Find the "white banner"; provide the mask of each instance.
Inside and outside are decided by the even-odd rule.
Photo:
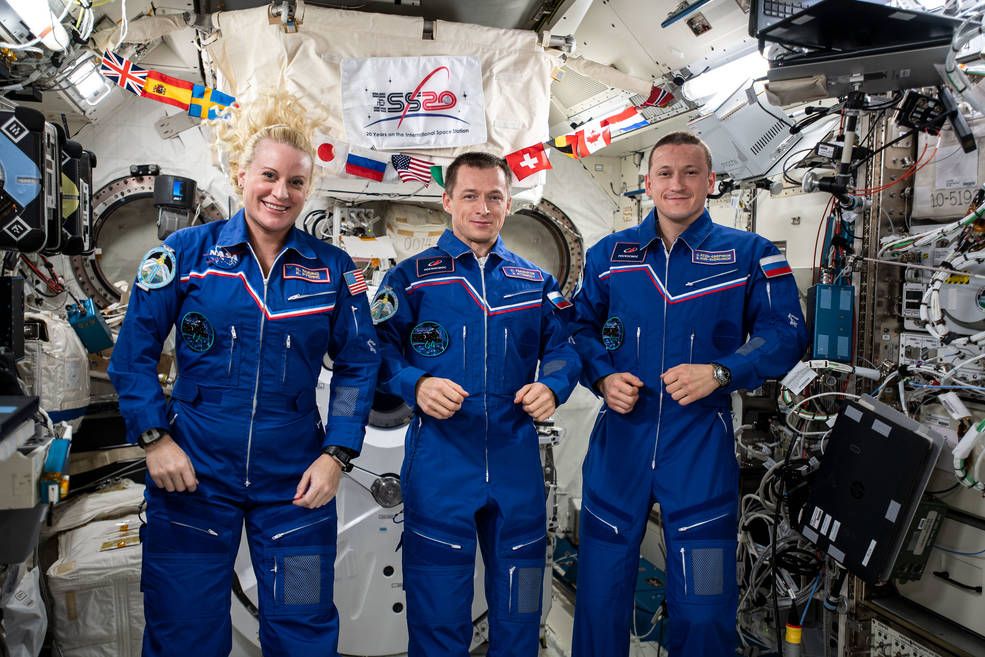
[[[487,133],[481,69],[478,58],[471,56],[424,56],[406,57],[346,58],[341,63],[342,108],[348,142],[381,150],[391,150],[403,148],[444,148],[484,144],[487,139]]]

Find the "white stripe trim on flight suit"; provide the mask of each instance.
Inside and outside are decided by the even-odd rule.
[[[334,309],[335,304],[313,307],[294,311],[272,312],[264,303],[261,298],[251,286],[243,272],[231,272],[212,269],[208,269],[203,272],[193,271],[186,275],[181,277],[181,282],[186,283],[193,278],[201,279],[211,276],[215,276],[227,278],[238,278],[242,283],[258,307],[270,321],[330,312]]]
[[[457,283],[463,285],[471,298],[486,312],[490,315],[494,315],[539,307],[542,305],[542,297],[538,299],[500,306],[490,306],[466,278],[458,276],[431,278],[416,281],[405,288],[405,291],[409,293],[418,288],[439,285],[448,285]]]
[[[603,280],[614,274],[627,273],[635,271],[641,271],[647,274],[658,291],[671,304],[677,303],[710,294],[745,285],[749,278],[747,275],[717,284],[678,295],[674,295],[669,292],[649,264],[629,265],[613,266],[599,274],[598,278]]]

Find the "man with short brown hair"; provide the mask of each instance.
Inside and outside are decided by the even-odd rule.
[[[484,153],[465,153],[449,165],[442,205],[451,216],[451,230],[446,230],[435,247],[406,260],[389,272],[371,307],[383,351],[380,387],[417,408],[408,432],[406,454],[401,474],[406,512],[403,539],[404,587],[407,595],[408,657],[467,657],[472,634],[473,579],[476,547],[482,549],[490,630],[490,657],[533,657],[537,656],[547,538],[544,485],[534,420],[546,420],[569,395],[577,380],[581,365],[559,313],[570,306],[551,275],[506,249],[499,235],[510,209],[510,170],[502,159]]]
[[[734,653],[737,594],[735,557],[737,528],[738,476],[729,400],[731,390],[757,388],[765,378],[783,376],[804,352],[806,337],[796,286],[789,265],[773,244],[758,235],[713,224],[704,206],[715,181],[708,147],[690,133],[672,133],[656,142],[644,188],[656,206],[640,225],[606,237],[588,251],[582,287],[575,297],[574,342],[585,367],[582,380],[604,399],[584,463],[573,657],[623,657],[627,656],[639,550],[651,505],[660,502],[666,543],[667,639],[664,644],[670,657],[723,657]]]

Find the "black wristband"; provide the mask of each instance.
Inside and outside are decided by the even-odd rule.
[[[340,465],[343,472],[349,472],[354,468],[350,461],[357,456],[357,453],[348,448],[336,445],[330,445],[322,450],[324,454],[328,455],[335,459]]]

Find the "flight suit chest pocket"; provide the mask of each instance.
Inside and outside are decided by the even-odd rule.
[[[525,384],[532,381],[539,355],[539,335],[530,321],[517,313],[516,322],[505,323],[492,332],[492,336],[502,343],[496,346],[500,356],[500,380],[503,388],[501,392],[512,393]],[[522,313],[528,315],[534,313]]]

